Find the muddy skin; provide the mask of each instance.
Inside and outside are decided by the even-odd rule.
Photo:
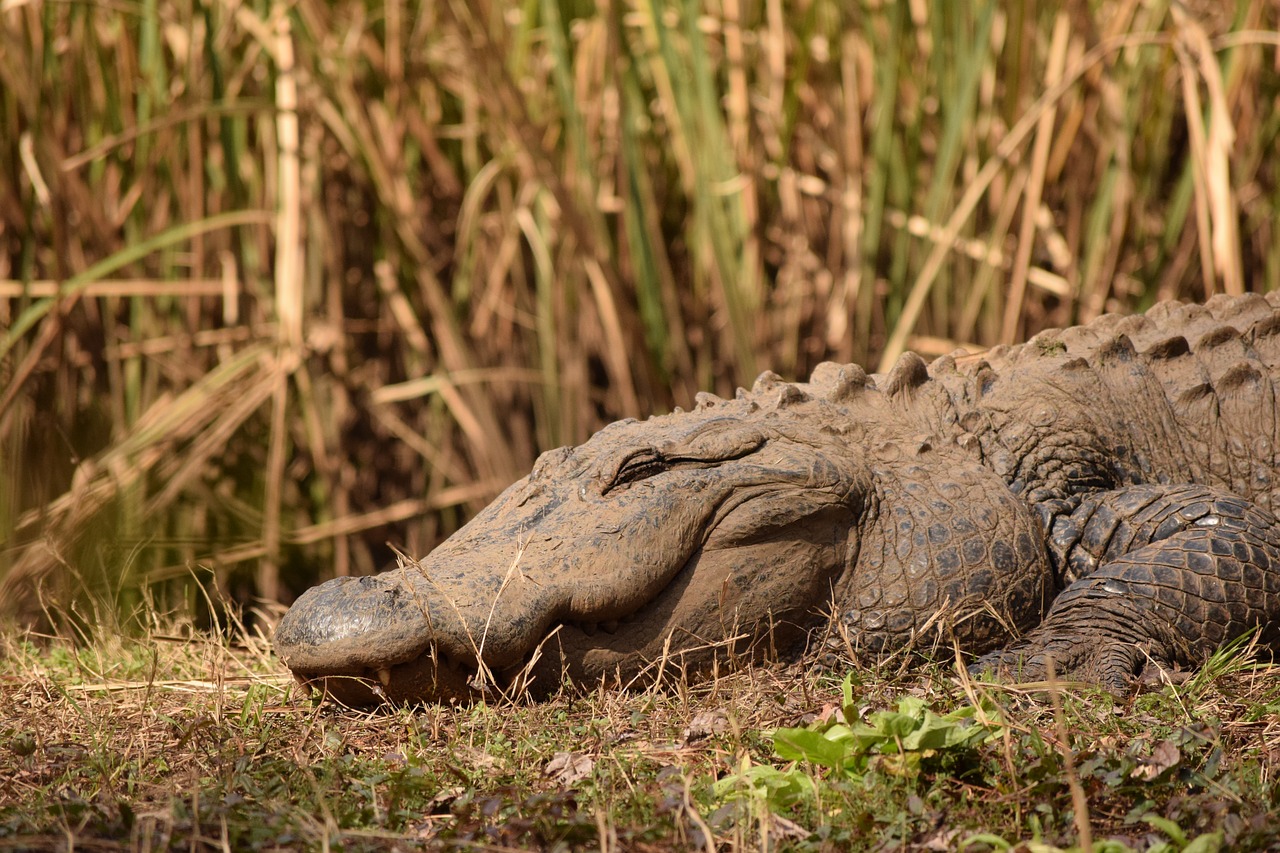
[[[339,578],[307,591],[286,614],[275,636],[275,649],[301,681],[322,685],[347,704],[456,701],[513,692],[536,697],[557,689],[566,675],[577,684],[622,683],[651,674],[654,660],[690,676],[762,654],[798,655],[814,627],[837,628],[867,657],[894,651],[935,633],[980,657],[974,669],[1026,680],[1044,677],[1050,657],[1057,675],[1122,689],[1147,666],[1196,666],[1224,642],[1256,628],[1273,649],[1280,637],[1280,524],[1272,514],[1280,492],[1280,442],[1276,398],[1280,367],[1280,297],[1251,295],[1195,305],[1164,303],[1137,317],[1105,316],[1086,326],[1044,332],[1026,344],[925,362],[909,352],[885,375],[869,376],[856,365],[821,364],[806,383],[788,383],[769,372],[731,401],[702,393],[695,410],[607,426],[580,447],[552,450],[482,513],[420,561],[374,577]]]

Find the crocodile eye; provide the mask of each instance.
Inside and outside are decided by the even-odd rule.
[[[652,448],[645,448],[634,453],[624,459],[602,490],[602,494],[606,494],[613,489],[649,478],[670,468],[668,459]]]
[[[712,433],[704,429],[704,434],[689,436],[678,442],[668,442],[656,447],[651,445],[634,448],[606,462],[598,470],[595,481],[600,484],[600,495],[607,495],[611,490],[641,481],[674,469],[708,469],[749,456],[765,444],[765,438],[758,433],[741,431]],[[708,426],[724,426],[714,422]]]

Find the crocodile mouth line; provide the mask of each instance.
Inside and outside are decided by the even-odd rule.
[[[614,635],[625,626],[639,619],[639,615],[602,620],[564,620],[552,626],[531,650],[512,663],[499,668],[492,668],[473,654],[462,656],[445,651],[439,644],[430,644],[421,654],[403,661],[374,665],[356,664],[341,672],[298,669],[294,671],[295,681],[307,692],[320,690],[347,704],[366,705],[372,697],[381,702],[395,702],[400,691],[396,686],[407,674],[418,681],[427,678],[438,685],[441,699],[483,698],[490,699],[516,698],[533,688],[535,679],[542,674],[535,669],[542,659],[545,648],[567,629],[587,639],[601,634]],[[554,689],[555,685],[539,685],[541,690]],[[652,600],[642,608],[642,612],[652,605]],[[472,647],[483,649],[482,643]]]
[[[569,639],[569,645],[580,645],[572,640],[614,636],[631,624],[645,620],[665,594],[692,570],[697,561],[696,551],[653,597],[631,613],[608,619],[563,619],[549,626],[531,650],[508,664],[491,666],[482,660],[486,637],[496,606],[496,599],[479,637],[466,636],[466,643],[471,649],[464,654],[446,651],[439,642],[427,642],[422,652],[407,659],[376,664],[354,664],[343,672],[294,669],[295,680],[307,692],[319,690],[344,704],[362,707],[375,702],[394,703],[409,695],[405,685],[427,683],[433,688],[426,692],[438,700],[452,701],[515,699],[525,694],[539,695],[552,692],[559,686],[563,667],[558,664],[553,671],[544,664],[544,653],[557,638]]]

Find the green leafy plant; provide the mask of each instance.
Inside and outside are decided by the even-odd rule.
[[[1189,839],[1184,831],[1173,821],[1151,815],[1144,818],[1152,827],[1168,836],[1169,841],[1158,841],[1144,848],[1149,853],[1217,853],[1223,846],[1223,835],[1219,832],[1205,833]],[[1014,849],[1015,845],[1000,836],[988,833],[979,833],[967,837],[960,842],[959,850],[986,849],[1005,851]],[[1037,839],[1018,846],[1032,853],[1076,853],[1080,847],[1062,848]],[[1133,853],[1135,848],[1123,842],[1115,840],[1104,840],[1091,845],[1092,853]]]
[[[870,712],[865,722],[860,719],[852,688],[852,675],[846,675],[842,685],[842,704],[839,714],[805,727],[776,729],[771,733],[775,755],[794,764],[785,769],[747,763],[737,772],[715,783],[715,795],[726,798],[744,795],[763,798],[775,808],[786,808],[813,793],[815,784],[803,764],[824,768],[833,776],[854,779],[876,773],[914,779],[923,772],[943,767],[948,761],[972,756],[974,748],[1000,736],[1004,729],[992,707],[968,704],[940,716],[920,697],[903,697],[895,710]]]

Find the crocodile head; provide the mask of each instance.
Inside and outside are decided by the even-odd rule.
[[[579,683],[634,676],[657,660],[672,668],[704,667],[718,654],[743,654],[754,642],[794,643],[817,618],[853,557],[866,471],[850,461],[828,403],[812,401],[800,386],[781,385],[764,405],[758,393],[732,402],[702,394],[696,411],[612,424],[578,447],[543,453],[532,471],[425,558],[377,576],[337,578],[305,592],[287,613],[274,637],[277,651],[301,681],[322,681],[333,696],[349,703],[467,699],[495,689],[553,690],[566,674]]]

